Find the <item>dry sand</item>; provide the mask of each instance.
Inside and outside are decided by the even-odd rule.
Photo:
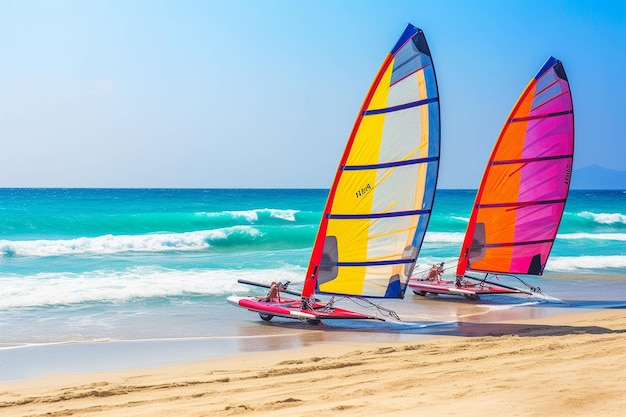
[[[263,416],[494,416],[623,416],[626,411],[626,319],[625,309],[607,309],[508,324],[486,336],[443,336],[417,342],[387,343],[327,343],[292,351],[260,353],[174,366],[117,372],[66,375],[0,383],[0,416]]]

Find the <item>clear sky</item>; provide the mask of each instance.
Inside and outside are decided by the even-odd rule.
[[[550,55],[562,60],[573,91],[576,129],[575,169],[595,164],[611,169],[626,170],[626,1],[576,1],[328,0],[312,1],[248,0],[199,1],[181,0],[41,0],[0,0],[0,187],[199,187],[328,188],[359,108],[380,64],[409,22],[424,30],[433,56],[439,84],[442,126],[442,155],[439,184],[443,188],[476,188],[498,133],[520,93]]]

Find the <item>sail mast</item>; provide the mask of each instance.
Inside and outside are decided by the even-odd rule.
[[[387,68],[392,60],[393,56],[390,52],[386,57],[371,85],[364,101],[359,111],[358,116],[353,127],[347,144],[345,148],[328,195],[326,204],[321,219],[311,257],[307,270],[303,289],[302,293],[302,297],[308,298],[314,293],[317,280],[317,273],[325,239],[320,238],[325,235],[328,222],[329,211],[332,206],[339,181],[343,172],[341,167],[345,166],[348,157],[356,134],[362,120],[362,115],[367,108],[378,85]]]

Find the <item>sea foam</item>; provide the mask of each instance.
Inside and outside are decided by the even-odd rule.
[[[597,223],[610,225],[613,224],[626,224],[626,215],[619,213],[593,213],[588,211],[584,211],[578,214],[578,216],[583,218],[592,220]]]
[[[618,269],[622,269],[626,268],[626,255],[616,255],[612,256],[574,256],[570,257],[558,256],[553,256],[549,258],[546,267],[546,271],[557,272],[591,271]]]
[[[36,240],[18,241],[0,240],[0,254],[11,256],[50,256],[88,254],[112,254],[130,252],[196,251],[205,249],[218,242],[226,240],[234,236],[255,237],[261,235],[260,231],[250,226],[235,226],[220,229],[178,233],[157,233],[138,235],[106,235],[95,237],[85,237],[63,240]]]
[[[265,216],[276,219],[292,222],[296,221],[296,214],[300,213],[300,210],[286,209],[279,209],[265,208],[263,209],[237,210],[233,211],[211,212],[199,212],[195,215],[205,216],[211,218],[220,217],[224,215],[233,219],[242,219],[249,223],[254,223],[259,221],[261,217]]]
[[[4,289],[0,298],[0,309],[80,304],[81,303],[114,303],[147,298],[156,299],[170,297],[246,294],[251,292],[251,287],[237,283],[238,278],[268,284],[273,280],[290,281],[294,283],[303,281],[304,269],[297,266],[286,266],[282,268],[262,270],[201,269],[184,271],[155,267],[135,267],[117,271],[99,270],[82,273],[44,273],[28,276],[0,276],[0,286]]]

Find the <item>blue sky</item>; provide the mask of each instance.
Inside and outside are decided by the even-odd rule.
[[[149,0],[64,1],[0,0],[0,187],[249,187],[328,188],[359,107],[381,62],[409,22],[424,30],[433,56],[439,84],[442,115],[442,156],[439,184],[441,188],[476,188],[497,135],[519,94],[551,54],[563,62],[573,91],[576,129],[575,169],[595,164],[612,169],[626,169],[626,135],[623,128],[626,115],[626,1],[416,1],[323,1],[229,1]]]

